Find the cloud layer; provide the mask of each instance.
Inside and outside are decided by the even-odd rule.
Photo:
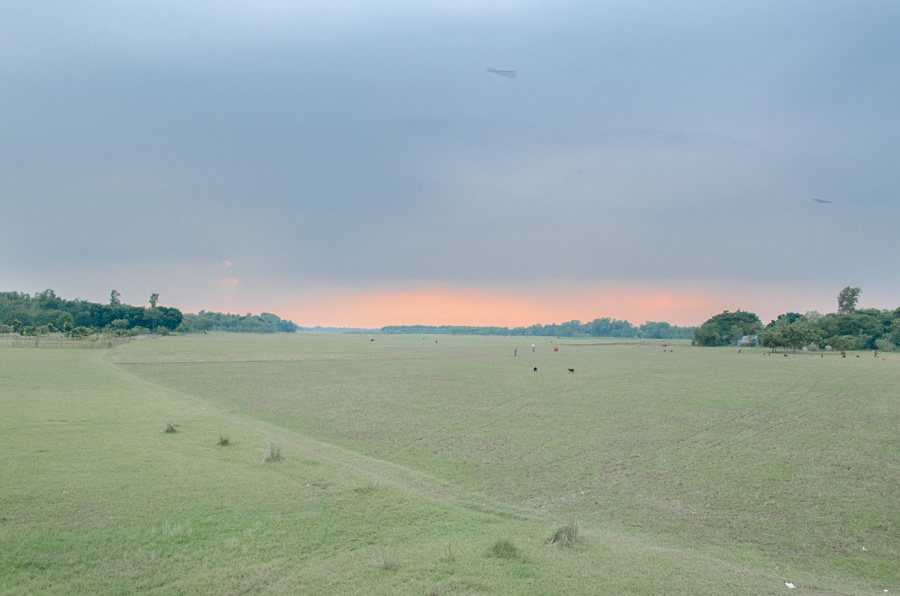
[[[314,311],[308,305],[346,303],[346,313],[368,310],[370,323],[463,323],[473,312],[453,299],[459,291],[501,304],[509,296],[607,291],[685,296],[699,288],[732,310],[742,295],[748,308],[800,302],[828,311],[840,287],[857,284],[875,307],[897,307],[900,284],[890,270],[900,256],[896,241],[900,121],[895,104],[900,92],[899,6],[892,2],[741,3],[712,7],[705,3],[507,2],[481,3],[286,3],[85,3],[69,8],[23,3],[0,7],[0,69],[7,91],[0,96],[0,175],[4,200],[2,288],[35,292],[50,286],[63,295],[100,300],[114,287],[134,303],[155,290],[170,304],[192,309],[275,310],[306,325],[335,324],[333,309]],[[400,321],[378,296],[391,295],[396,304],[437,287],[445,291],[418,320]],[[543,298],[537,301],[529,324],[563,317]],[[671,304],[632,318],[636,323],[678,312]],[[515,80],[490,73],[488,68],[517,70]],[[600,309],[587,317],[618,316]]]

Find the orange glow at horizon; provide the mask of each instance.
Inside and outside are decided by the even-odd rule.
[[[651,320],[682,326],[698,325],[722,309],[716,310],[723,297],[700,291],[651,290],[634,287],[561,289],[554,291],[533,291],[462,289],[437,286],[417,290],[333,291],[314,296],[298,297],[296,302],[282,305],[283,316],[302,326],[378,328],[389,325],[444,325],[512,327],[561,323],[577,319],[585,323],[604,317],[628,321],[637,326]]]

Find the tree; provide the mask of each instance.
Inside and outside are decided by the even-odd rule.
[[[129,324],[128,319],[116,319],[111,321],[107,328],[114,330],[124,330],[128,328]]]
[[[150,297],[149,301],[151,308],[156,308],[159,298],[159,294],[157,293],[152,293]]]
[[[710,322],[706,322],[694,330],[693,338],[693,342],[698,345],[705,346],[714,346],[722,344],[722,335],[716,325]]]
[[[804,318],[811,323],[815,324],[824,316],[816,310],[812,310],[808,311],[804,314]]]
[[[180,310],[176,308],[162,307],[158,307],[157,310],[159,314],[157,318],[156,322],[159,327],[173,331],[180,325],[183,319],[183,316]],[[292,330],[292,331],[296,331],[296,325]]]
[[[895,315],[892,321],[890,328],[890,334],[889,338],[891,342],[895,345],[900,345],[900,316]]]
[[[113,289],[110,294],[110,299],[109,304],[113,306],[120,305],[121,303],[121,295],[117,290]]]
[[[83,339],[93,334],[90,328],[82,326],[74,328],[67,332],[67,334],[70,338],[77,339]]]
[[[706,346],[729,344],[737,342],[743,336],[749,336],[758,335],[761,331],[763,326],[758,316],[754,313],[739,310],[735,312],[726,311],[712,317],[694,331],[694,343]]]
[[[852,287],[846,286],[838,295],[838,314],[850,314],[855,311],[861,290],[859,287]]]
[[[787,312],[789,313],[780,314],[776,320],[771,321],[767,327],[783,326],[788,325],[794,323],[803,318],[803,316],[798,313],[792,312]]]
[[[804,321],[800,321],[787,325],[784,329],[785,346],[795,350],[810,345],[819,345],[822,340],[822,336],[821,331]]]

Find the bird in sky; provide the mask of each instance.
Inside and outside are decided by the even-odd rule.
[[[832,201],[820,199],[818,198],[813,198],[813,201],[820,204],[828,204],[832,203]]]
[[[495,74],[511,79],[515,79],[517,75],[517,71],[513,70],[504,70],[492,68],[487,68],[487,72]]]

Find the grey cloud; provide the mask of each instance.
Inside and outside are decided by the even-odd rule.
[[[247,7],[235,15],[206,4],[74,9],[61,16],[37,7],[7,7],[0,72],[12,83],[1,99],[0,175],[5,182],[6,221],[42,222],[51,239],[17,257],[19,271],[74,267],[104,259],[234,259],[272,278],[342,283],[429,280],[471,284],[551,278],[625,279],[838,280],[858,272],[874,279],[884,267],[848,240],[825,267],[803,266],[791,254],[825,249],[856,228],[861,237],[890,237],[889,220],[897,214],[895,168],[900,120],[895,116],[900,49],[891,25],[899,15],[894,3],[745,3],[724,6],[573,2],[504,7],[501,19],[473,8],[457,12],[417,12],[402,5],[315,17],[286,7],[262,15]],[[29,241],[29,227],[15,226],[0,241],[6,254]],[[835,200],[836,213],[809,213],[811,196]],[[489,65],[518,71],[514,81],[486,73]],[[883,257],[899,256],[888,244]]]

